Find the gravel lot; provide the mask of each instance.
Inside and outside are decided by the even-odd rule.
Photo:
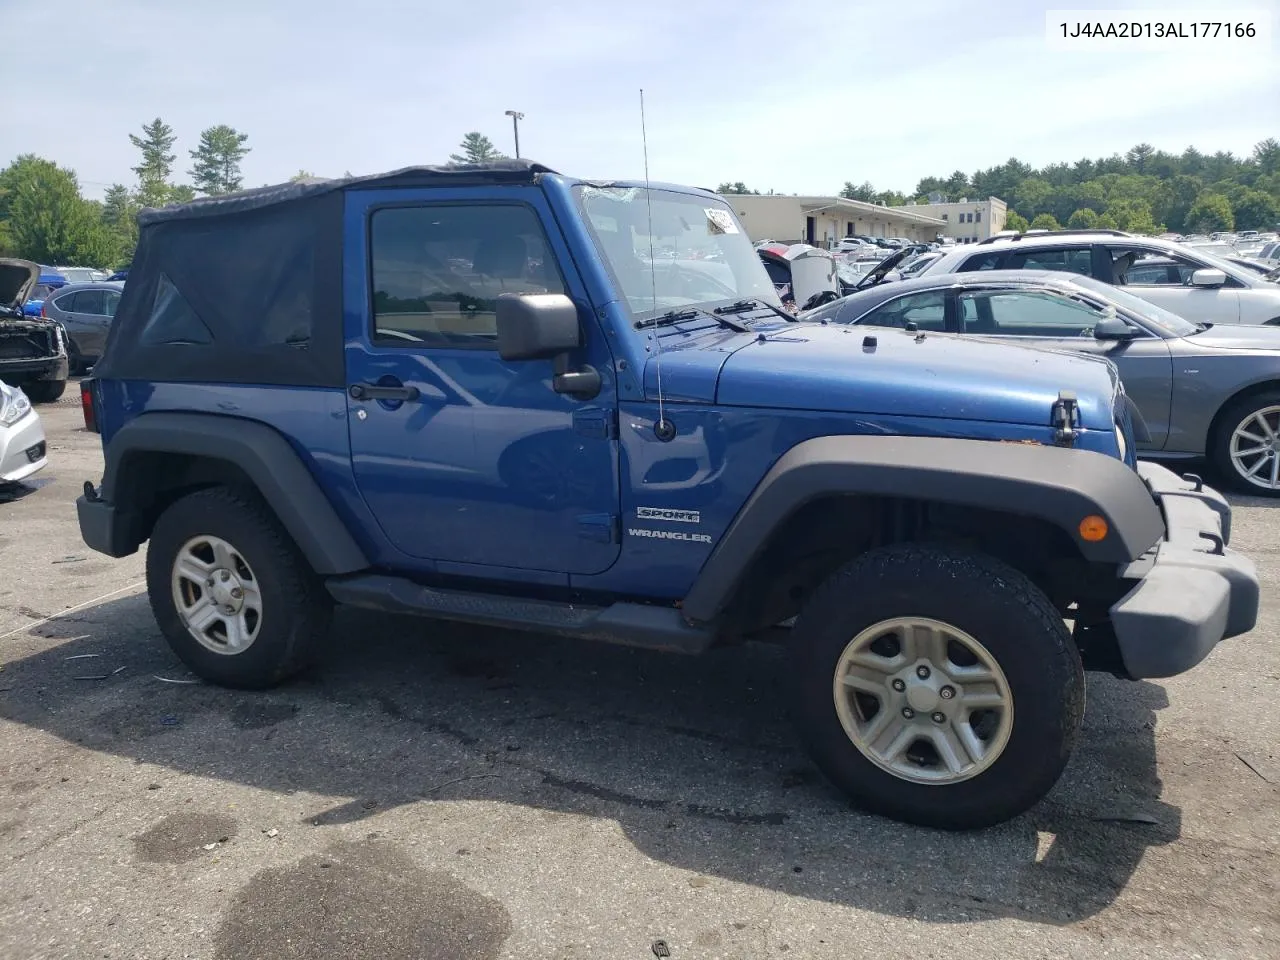
[[[1227,644],[1194,672],[1161,685],[1091,677],[1084,739],[1057,790],[1030,815],[986,832],[955,835],[910,828],[851,811],[807,763],[775,697],[779,652],[763,647],[687,659],[347,611],[339,614],[328,658],[305,680],[256,696],[156,678],[189,678],[158,636],[141,586],[143,555],[113,561],[87,551],[79,539],[73,503],[84,480],[101,477],[98,439],[82,430],[77,396],[43,408],[52,464],[30,487],[0,499],[0,953],[3,958],[403,958],[653,958],[652,942],[665,939],[673,958],[1050,957],[1280,957],[1280,593],[1280,511],[1264,500],[1238,499],[1235,544],[1260,563],[1265,605],[1257,631]]]

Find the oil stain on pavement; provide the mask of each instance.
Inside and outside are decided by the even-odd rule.
[[[323,956],[359,960],[372,957],[381,960],[494,960],[511,932],[511,919],[502,904],[473,890],[448,873],[423,870],[391,844],[367,843],[338,843],[289,867],[262,870],[236,894],[216,934],[215,957],[219,960],[285,960]]]
[[[134,839],[135,852],[139,860],[151,863],[174,864],[194,860],[205,854],[205,845],[225,843],[237,833],[237,822],[227,816],[192,812],[176,814],[164,817],[145,832]]]

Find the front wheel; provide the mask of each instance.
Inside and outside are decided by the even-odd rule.
[[[1234,402],[1221,412],[1209,445],[1209,455],[1218,473],[1237,490],[1259,496],[1280,497],[1280,391],[1266,391]]]
[[[986,555],[942,548],[901,545],[870,552],[844,566],[813,594],[793,629],[792,650],[796,716],[814,759],[827,776],[861,807],[898,820],[937,828],[968,829],[996,824],[1029,809],[1050,790],[1066,765],[1083,717],[1084,677],[1080,659],[1063,621],[1046,596],[1021,573]]]

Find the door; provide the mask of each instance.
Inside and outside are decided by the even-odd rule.
[[[1101,316],[1100,312],[1081,302],[1050,291],[991,289],[960,292],[957,296],[957,314],[962,332],[993,337],[1027,345],[1085,353],[1108,358],[1116,364],[1126,391],[1137,405],[1150,432],[1150,443],[1140,445],[1145,449],[1161,450],[1167,442],[1171,409],[1173,364],[1170,351],[1164,340],[1140,329],[1138,338],[1127,341],[1099,341],[1092,336],[1092,328]]]
[[[88,360],[95,360],[101,356],[112,319],[120,298],[119,292],[112,290],[80,290],[55,301],[56,306],[66,314],[64,324],[80,356]]]
[[[594,574],[609,568],[619,554],[616,401],[611,358],[555,221],[537,188],[505,187],[496,200],[492,188],[432,189],[430,203],[420,201],[423,191],[351,193],[346,200],[346,282],[348,407],[353,466],[359,490],[389,541],[406,554],[438,562],[567,574]],[[587,400],[558,393],[552,387],[552,360],[505,363],[497,354],[495,300],[502,293],[565,293],[579,305],[584,347],[570,361],[593,366],[603,375],[601,393]]]
[[[1186,256],[1171,255],[1161,250],[1148,250],[1111,247],[1109,251],[1113,261],[1113,278],[1100,278],[1120,285],[1128,292],[1177,314],[1192,322],[1237,323],[1241,321],[1240,304],[1240,283],[1229,277],[1221,287],[1191,287],[1191,276],[1197,269],[1218,269]]]

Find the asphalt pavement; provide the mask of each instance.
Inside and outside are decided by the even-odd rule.
[[[1234,544],[1258,561],[1264,581],[1262,619],[1253,634],[1225,643],[1196,671],[1160,684],[1090,676],[1085,732],[1066,774],[1047,800],[1018,820],[980,833],[950,834],[901,825],[851,810],[808,763],[779,702],[780,651],[763,645],[689,658],[341,610],[323,664],[299,681],[256,695],[196,684],[158,636],[142,585],[143,554],[114,561],[88,551],[79,539],[73,502],[85,480],[101,478],[99,438],[83,431],[77,396],[39,408],[49,434],[50,466],[25,487],[0,497],[0,958],[371,958],[648,960],[665,945],[672,958],[1164,958],[1280,957],[1280,501],[1237,498]]]

